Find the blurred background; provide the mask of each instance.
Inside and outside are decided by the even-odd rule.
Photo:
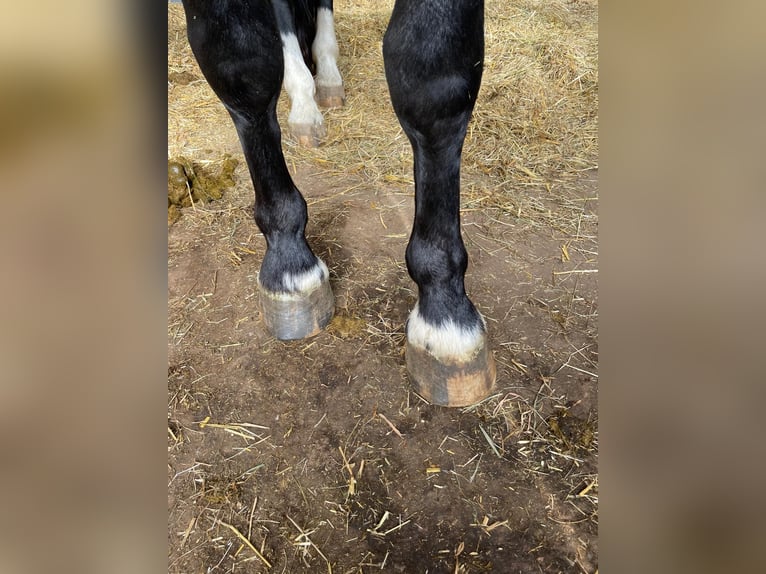
[[[164,68],[164,11],[141,15],[138,4],[104,0],[75,0],[65,3],[37,0],[30,4],[5,6],[0,24],[0,277],[0,495],[5,519],[0,527],[0,572],[134,572],[155,570],[165,561],[163,414],[165,387],[165,229],[162,200],[165,135],[163,103],[152,97],[150,84],[162,95],[163,84],[152,81],[148,53]]]

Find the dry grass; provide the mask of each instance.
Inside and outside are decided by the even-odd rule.
[[[486,49],[483,82],[464,148],[463,175],[463,199],[477,207],[494,206],[509,210],[531,222],[549,225],[557,216],[527,193],[530,187],[566,192],[583,173],[598,166],[598,83],[597,2],[590,0],[517,1],[491,0],[486,3]],[[336,31],[341,52],[339,66],[346,86],[347,106],[327,113],[328,138],[318,149],[304,149],[285,138],[284,147],[288,164],[313,165],[319,172],[331,175],[356,174],[368,185],[397,184],[409,192],[412,186],[412,162],[410,146],[397,121],[388,96],[382,60],[382,40],[393,2],[366,0],[336,2]],[[169,157],[180,155],[213,160],[222,150],[236,152],[240,148],[228,115],[210,90],[194,62],[185,37],[182,7],[169,5]],[[197,78],[181,89],[172,80],[193,69]],[[288,99],[283,93],[279,107],[280,122],[286,126]],[[579,207],[576,203],[557,221],[561,227]]]

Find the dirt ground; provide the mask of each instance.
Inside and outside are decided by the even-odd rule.
[[[183,216],[168,229],[168,571],[174,573],[250,572],[593,573],[598,571],[597,256],[597,169],[584,170],[569,184],[527,184],[499,198],[493,174],[464,170],[463,233],[470,259],[466,283],[469,294],[486,318],[498,368],[498,392],[478,406],[459,410],[430,406],[411,391],[404,366],[404,323],[415,300],[415,287],[404,266],[404,252],[413,215],[412,186],[395,178],[371,178],[361,169],[339,174],[310,159],[312,151],[292,152],[285,142],[291,173],[309,203],[308,242],[330,267],[337,315],[326,331],[309,340],[281,343],[267,334],[260,320],[256,279],[265,244],[252,219],[252,189],[243,160],[233,172],[234,184],[219,201],[182,208]],[[169,156],[182,153],[213,173],[228,152],[241,159],[234,131],[211,93],[203,104],[216,109],[224,135],[212,142],[208,125],[189,132],[171,122]],[[184,76],[169,70],[169,100],[189,86],[205,84],[188,56]],[[351,65],[342,70],[348,86],[354,85]],[[336,140],[327,145],[343,145],[343,128],[335,128]],[[325,118],[332,126],[333,110]]]

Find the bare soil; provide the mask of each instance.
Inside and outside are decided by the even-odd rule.
[[[310,204],[309,241],[330,267],[338,314],[328,330],[308,341],[280,342],[268,336],[258,318],[256,274],[265,245],[251,218],[251,202],[221,213],[192,212],[169,228],[169,572],[375,572],[595,572],[597,524],[594,499],[578,495],[595,481],[596,377],[595,273],[558,273],[595,267],[593,257],[570,242],[567,262],[561,252],[568,239],[553,232],[524,231],[512,214],[496,209],[465,211],[463,222],[470,263],[467,285],[473,299],[487,318],[498,365],[498,394],[475,409],[452,409],[430,406],[410,391],[403,359],[404,323],[416,297],[402,260],[413,209],[411,196],[394,189],[353,188],[357,182],[331,180],[299,170],[294,177]],[[237,528],[272,565],[270,569],[222,522]],[[582,197],[593,197],[593,180],[582,182]],[[236,175],[247,183],[246,171],[240,166]]]

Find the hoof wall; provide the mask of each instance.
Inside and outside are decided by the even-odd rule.
[[[474,357],[466,361],[449,362],[437,359],[427,351],[408,342],[406,349],[406,363],[413,389],[428,402],[436,405],[452,407],[465,407],[479,402],[489,396],[495,390],[496,367],[493,355],[486,342]]]
[[[262,315],[268,331],[276,338],[282,340],[292,340],[310,337],[320,333],[333,317],[334,311],[334,298],[328,280],[324,280],[319,286],[309,292],[292,294],[276,293],[260,288],[260,299]]]
[[[318,147],[327,134],[325,126],[321,124],[289,124],[290,135],[303,147],[310,147],[308,148]]]
[[[345,103],[345,92],[343,86],[318,86],[316,88],[316,101],[321,107],[330,109],[343,107]]]

